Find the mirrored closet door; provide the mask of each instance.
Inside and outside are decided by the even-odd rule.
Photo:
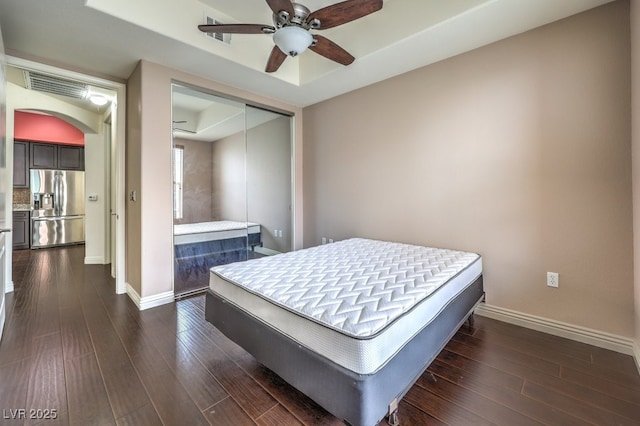
[[[172,90],[173,122],[174,276],[174,294],[179,298],[208,288],[210,267],[290,251],[292,246],[291,181],[291,117],[257,108],[191,87],[174,84]]]
[[[258,257],[291,251],[293,239],[292,230],[292,157],[291,117],[247,105],[245,111],[246,122],[247,174],[247,217],[250,224],[260,224],[261,238],[258,244],[253,244],[250,256]]]

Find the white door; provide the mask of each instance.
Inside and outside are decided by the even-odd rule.
[[[11,248],[12,242],[7,215],[7,210],[12,202],[11,186],[8,180],[13,178],[9,174],[9,167],[7,167],[7,163],[12,160],[7,159],[6,122],[6,81],[5,77],[6,65],[6,59],[4,53],[4,48],[1,30],[0,33],[0,339],[4,325],[6,312],[5,299],[5,292],[8,266],[7,261],[8,257],[7,253]]]

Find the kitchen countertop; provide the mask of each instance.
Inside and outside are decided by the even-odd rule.
[[[31,210],[31,206],[28,204],[13,204],[13,211],[29,211]]]

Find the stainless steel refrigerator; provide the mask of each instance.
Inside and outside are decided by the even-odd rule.
[[[85,238],[85,208],[84,204],[85,194],[85,177],[83,171],[50,170],[44,169],[40,170],[32,169],[30,173],[30,186],[32,211],[31,216],[31,248],[38,248],[62,245],[83,243]]]

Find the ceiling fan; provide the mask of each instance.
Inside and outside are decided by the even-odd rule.
[[[249,34],[273,34],[273,38],[276,45],[272,50],[267,63],[265,71],[270,73],[277,71],[288,55],[294,57],[303,52],[308,48],[318,54],[343,65],[350,65],[356,59],[340,46],[321,35],[311,34],[310,30],[322,30],[338,26],[358,19],[381,9],[383,5],[383,0],[348,0],[322,8],[313,12],[303,5],[289,0],[265,0],[273,12],[274,25],[250,24],[235,24],[199,25],[198,30],[208,33]]]
[[[179,120],[177,121],[175,120],[171,122],[174,124],[174,125],[172,128],[173,132],[174,131],[184,132],[192,134],[197,134],[197,132],[195,131],[184,129],[183,128],[175,127],[175,123],[176,124],[183,124],[189,122],[186,120]]]

